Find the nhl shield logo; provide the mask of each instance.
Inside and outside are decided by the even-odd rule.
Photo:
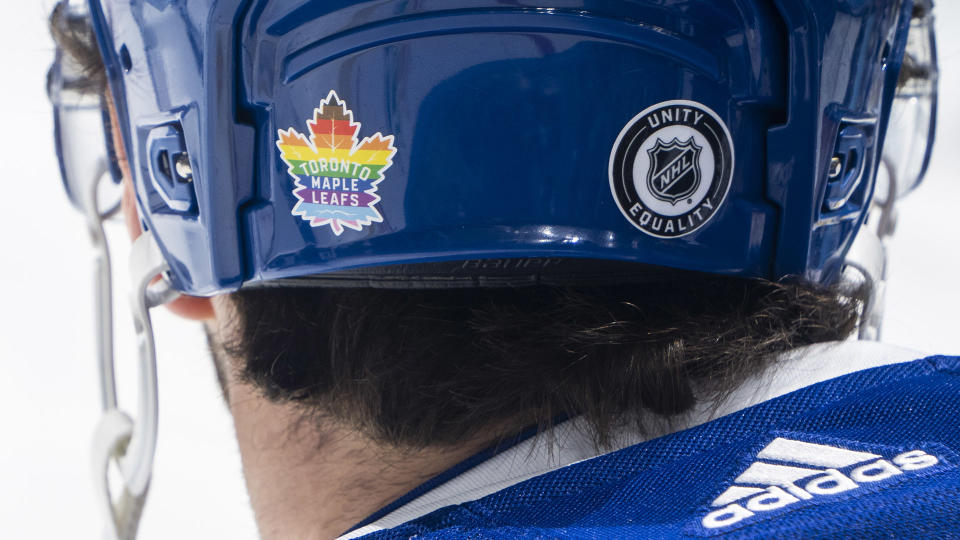
[[[666,239],[678,238],[698,231],[712,221],[719,213],[730,189],[734,170],[734,147],[729,130],[719,115],[703,104],[687,100],[671,100],[651,106],[630,120],[620,133],[610,154],[609,173],[611,192],[621,213],[634,227],[651,236]]]
[[[701,149],[691,137],[682,142],[674,137],[669,143],[658,138],[655,146],[647,151],[651,164],[647,176],[647,185],[652,195],[656,198],[676,205],[678,201],[688,198],[700,187],[701,175],[699,164]]]

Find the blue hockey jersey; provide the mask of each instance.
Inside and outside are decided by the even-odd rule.
[[[960,358],[937,356],[908,361],[916,355],[874,344],[848,343],[805,349],[767,373],[752,380],[723,403],[707,403],[685,417],[654,427],[656,438],[626,433],[617,450],[595,457],[590,436],[576,418],[558,427],[551,436],[526,439],[506,451],[488,452],[463,463],[382,510],[343,538],[371,539],[530,538],[960,538]]]

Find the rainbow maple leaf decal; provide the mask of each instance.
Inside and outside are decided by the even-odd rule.
[[[362,124],[353,121],[353,113],[335,92],[331,91],[315,110],[312,120],[307,121],[310,139],[292,128],[278,130],[277,146],[294,182],[293,194],[299,199],[290,213],[307,221],[314,227],[329,225],[337,237],[343,233],[345,227],[358,231],[374,222],[383,222],[382,216],[375,206],[381,199],[376,193],[378,184],[385,179],[384,173],[392,164],[392,158],[396,152],[393,135],[384,136],[379,132],[358,142],[357,134]]]

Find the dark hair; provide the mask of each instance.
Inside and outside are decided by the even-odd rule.
[[[102,57],[96,43],[88,18],[72,16],[67,3],[61,1],[56,4],[49,17],[48,24],[51,35],[60,53],[66,56],[74,67],[78,69],[81,76],[73,85],[73,89],[86,93],[101,94],[106,90],[106,72]]]
[[[228,355],[239,359],[238,374],[274,401],[298,404],[305,414],[348,424],[381,443],[415,448],[452,445],[492,429],[505,436],[531,425],[548,426],[559,417],[585,415],[602,445],[618,422],[640,418],[643,411],[670,416],[690,409],[698,398],[714,397],[734,389],[745,377],[766,367],[782,352],[807,344],[843,339],[855,329],[861,302],[858,292],[852,295],[802,284],[705,276],[655,284],[589,288],[545,288],[441,290],[301,289],[242,290],[230,296],[239,314],[233,341],[223,344]]]

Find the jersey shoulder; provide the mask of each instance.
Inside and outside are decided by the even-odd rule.
[[[369,539],[404,538],[533,538],[714,537],[752,538],[826,536],[834,538],[898,537],[939,538],[960,536],[960,357],[934,356],[915,361],[867,369],[806,387],[704,424],[549,472],[474,501],[446,507],[393,528],[364,536]]]

